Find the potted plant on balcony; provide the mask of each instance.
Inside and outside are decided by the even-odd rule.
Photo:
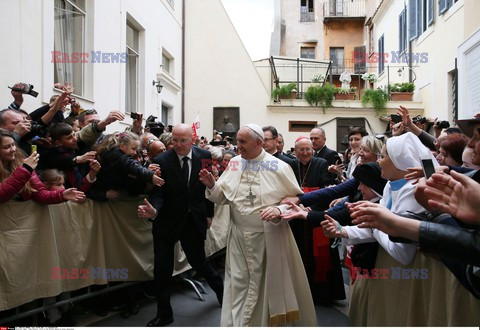
[[[315,74],[314,76],[313,74],[312,81],[314,83],[322,83],[325,79],[325,75],[323,74]]]
[[[371,104],[375,112],[377,117],[384,113],[385,107],[389,99],[389,94],[383,89],[377,88],[379,89],[365,89],[362,95],[361,101],[363,107],[367,107],[368,104]]]
[[[356,95],[357,88],[356,87],[346,88],[342,88],[336,87],[335,90],[335,100],[354,100]]]
[[[371,72],[367,73],[362,74],[361,78],[365,81],[368,81],[370,84],[372,90],[373,88],[373,83],[377,81],[377,77],[375,73]]]
[[[395,84],[387,86],[390,93],[392,102],[393,101],[412,101],[413,97],[413,93],[415,89],[415,87],[414,83],[397,83]]]
[[[315,106],[321,106],[324,114],[327,107],[332,107],[332,103],[334,98],[335,87],[328,83],[326,83],[321,86],[317,85],[313,85],[308,88],[305,93],[305,99],[310,105]]]
[[[277,87],[273,89],[271,95],[273,100],[283,99],[296,98],[297,96],[297,84],[295,83],[289,83],[288,85],[284,85],[280,87]]]

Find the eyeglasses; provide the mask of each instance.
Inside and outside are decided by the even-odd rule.
[[[267,142],[272,140],[276,140],[276,138],[264,138],[264,141]]]

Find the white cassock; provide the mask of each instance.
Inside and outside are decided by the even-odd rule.
[[[286,221],[265,222],[260,219],[260,210],[268,206],[276,206],[285,196],[294,196],[302,193],[298,185],[294,174],[289,165],[269,154],[263,151],[257,158],[247,161],[238,156],[230,161],[229,170],[225,171],[212,189],[207,189],[206,197],[214,203],[230,205],[232,221],[227,241],[225,273],[225,288],[221,319],[221,326],[272,326],[283,325],[306,326],[317,326],[316,315],[305,270],[294,238]]]

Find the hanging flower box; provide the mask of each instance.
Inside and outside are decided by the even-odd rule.
[[[412,101],[413,99],[413,92],[392,92],[391,95],[391,101]]]
[[[356,94],[356,87],[348,88],[350,89],[340,88],[336,87],[334,96],[336,101],[341,100],[355,100]]]
[[[413,99],[413,93],[415,89],[415,85],[412,83],[395,83],[397,84],[389,85],[388,87],[389,93],[390,91],[391,101],[412,101]]]

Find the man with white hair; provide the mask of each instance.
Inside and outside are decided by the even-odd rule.
[[[263,150],[264,134],[261,127],[255,124],[247,124],[237,132],[237,145],[240,155],[232,159],[222,176],[216,181],[211,173],[204,169],[200,172],[200,181],[207,186],[206,197],[214,203],[230,205],[232,222],[228,236],[225,271],[225,288],[221,319],[221,326],[278,326],[282,325],[317,326],[316,316],[308,282],[298,249],[288,224],[279,218],[282,211],[286,212],[286,206],[278,206],[283,197],[302,193],[290,166]]]

